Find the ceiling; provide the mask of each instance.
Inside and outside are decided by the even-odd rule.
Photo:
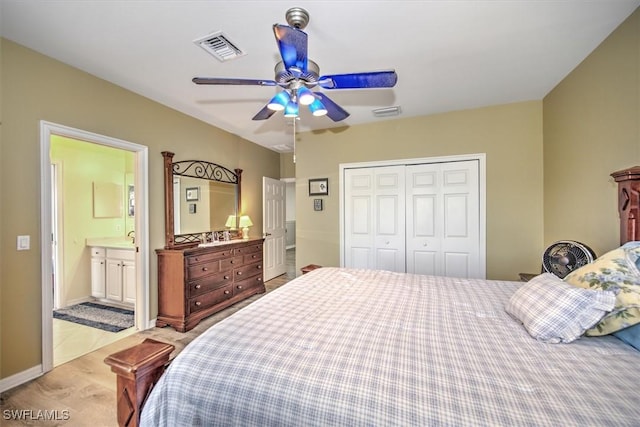
[[[286,24],[285,13],[293,5],[309,11],[308,56],[320,65],[320,75],[396,69],[399,83],[392,89],[322,90],[352,115],[337,124],[326,117],[314,117],[303,111],[295,127],[297,132],[368,123],[513,102],[541,99],[640,5],[640,0],[547,0],[460,1],[448,0],[422,1],[306,1],[74,0],[0,0],[0,33],[4,37],[253,142],[282,153],[293,149],[293,123],[279,112],[264,122],[251,119],[278,90],[273,87],[247,86],[203,86],[192,83],[192,77],[234,77],[254,79],[274,79],[274,66],[280,59],[272,28],[273,23]],[[246,54],[221,63],[193,41],[220,30]],[[371,110],[400,105],[400,116],[376,118]]]

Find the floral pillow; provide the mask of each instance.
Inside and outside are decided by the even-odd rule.
[[[587,331],[585,335],[594,336],[607,335],[640,323],[640,271],[638,267],[640,260],[640,242],[630,242],[601,256],[593,262],[575,270],[565,277],[564,281],[574,286],[589,289],[613,291],[616,295],[616,303],[614,309],[592,328]]]

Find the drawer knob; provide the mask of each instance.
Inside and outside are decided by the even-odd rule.
[[[234,264],[234,260],[230,260],[230,264]]]
[[[242,271],[238,271],[237,274],[238,276],[239,274],[239,276],[243,274],[243,272]]]
[[[199,261],[199,259],[200,258],[196,257],[194,259],[195,262]]]
[[[225,290],[224,293],[226,295],[230,294],[230,291],[229,290]]]
[[[195,304],[195,306],[199,307],[203,304],[199,301],[196,301]]]
[[[255,259],[257,257],[254,253],[254,255],[252,255],[252,258]]]
[[[200,283],[199,285],[198,283],[195,287],[195,289],[200,289],[201,287]]]
[[[237,288],[238,290],[239,288],[239,290],[243,288],[242,285],[238,285]]]
[[[208,268],[206,267],[202,267],[202,271],[208,271]]]
[[[228,280],[230,277],[227,275],[225,275],[224,278],[226,280]]]
[[[257,269],[261,269],[262,267],[262,265],[258,265],[257,268]]]
[[[262,282],[262,278],[260,277],[259,277],[255,279],[259,282]]]

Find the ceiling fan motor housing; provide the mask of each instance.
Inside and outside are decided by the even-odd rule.
[[[310,15],[305,9],[298,7],[293,7],[286,11],[285,17],[288,24],[292,27],[303,30],[308,24],[310,19]]]

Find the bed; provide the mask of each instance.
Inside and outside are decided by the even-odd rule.
[[[114,355],[107,361],[118,375],[119,424],[150,426],[240,425],[245,426],[449,426],[486,425],[517,426],[599,425],[640,426],[640,407],[637,388],[640,383],[640,351],[614,335],[586,336],[584,330],[595,331],[614,307],[616,297],[608,290],[587,290],[545,274],[527,283],[521,282],[450,278],[356,269],[326,267],[317,269],[293,280],[211,327],[187,346],[162,373],[173,346],[149,340],[134,349]],[[562,315],[574,328],[577,318],[582,329],[567,339],[563,332],[558,336],[541,336],[526,317],[532,315],[531,305],[543,310],[563,298],[543,295],[532,298],[531,289],[546,289],[552,280],[564,292],[564,285],[580,291],[573,308],[589,300],[589,315]],[[640,243],[634,249],[640,260]]]

